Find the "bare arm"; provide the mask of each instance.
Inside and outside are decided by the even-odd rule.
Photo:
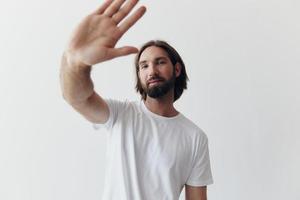
[[[109,113],[108,107],[106,103],[94,90],[93,82],[90,77],[91,66],[79,65],[72,65],[68,64],[67,59],[65,55],[63,55],[62,59],[60,75],[61,86],[63,94],[64,99],[77,111],[81,114],[88,120],[94,123],[104,123],[108,119]]]
[[[131,46],[127,46],[119,48],[114,47],[123,34],[142,17],[146,10],[143,6],[138,9],[131,15],[127,17],[129,13],[137,3],[139,0],[129,0],[124,4],[125,0],[108,0],[95,11],[83,19],[82,21],[74,31],[67,47],[62,57],[60,75],[60,82],[64,99],[88,120],[94,123],[103,123],[108,120],[109,113],[108,106],[101,96],[96,93],[90,75],[92,66],[99,63],[121,56],[123,56],[138,52],[137,48]]]
[[[205,186],[197,187],[186,185],[185,186],[185,192],[186,200],[207,200],[207,187]]]

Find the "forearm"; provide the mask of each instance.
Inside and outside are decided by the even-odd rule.
[[[62,94],[65,100],[69,103],[73,105],[79,104],[85,101],[93,94],[94,90],[93,82],[92,81],[90,76],[91,70],[91,66],[87,66],[78,64],[76,63],[72,63],[67,57],[65,52],[62,57],[61,63],[60,74],[60,83],[62,91]]]

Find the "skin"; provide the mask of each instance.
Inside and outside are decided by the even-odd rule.
[[[196,187],[187,185],[185,185],[185,195],[186,193],[185,198],[187,200],[207,200],[207,186]]]
[[[93,83],[90,74],[92,66],[121,56],[124,56],[138,52],[138,48],[131,46],[127,46],[116,48],[116,44],[126,31],[131,27],[144,15],[146,9],[143,5],[129,15],[129,13],[137,4],[138,0],[109,0],[104,2],[101,6],[83,19],[72,33],[70,40],[63,54],[61,63],[60,76],[60,82],[63,98],[77,111],[88,120],[93,123],[104,123],[108,120],[109,114],[109,110],[107,104],[99,94],[95,92]],[[143,85],[146,86],[153,77],[158,76],[165,80],[169,79],[172,75],[173,71],[173,67],[164,50],[156,47],[148,47],[142,54],[140,60],[148,64],[148,67],[140,71],[139,76]],[[163,116],[170,117],[177,115],[178,111],[173,107],[173,89],[161,98],[154,99],[148,96],[146,99],[145,104],[150,111]],[[206,200],[206,187],[194,187],[186,185],[186,200]],[[175,68],[176,77],[180,75],[181,66],[176,63]],[[158,57],[165,57],[164,63],[156,62]],[[149,87],[153,87],[159,83],[150,84]]]

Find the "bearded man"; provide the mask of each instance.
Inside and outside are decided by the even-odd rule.
[[[107,1],[82,21],[74,31],[68,46],[63,55],[61,67],[61,86],[64,99],[77,111],[93,124],[95,129],[106,128],[108,133],[105,186],[102,200],[173,200],[178,199],[184,186],[187,200],[207,200],[207,185],[213,183],[209,156],[207,136],[200,128],[176,109],[173,104],[179,99],[187,85],[187,76],[184,63],[176,50],[166,42],[157,40],[148,42],[139,49],[131,46],[116,48],[115,45],[122,35],[142,17],[146,10],[144,6],[139,7],[131,16],[127,16],[136,4],[137,0],[117,0],[113,1]],[[103,97],[95,92],[90,74],[93,65],[133,53],[137,53],[135,61],[136,77],[136,90],[141,94],[141,101],[122,101]]]

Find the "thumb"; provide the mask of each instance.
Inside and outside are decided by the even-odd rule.
[[[108,54],[109,56],[110,54],[111,58],[117,57],[124,56],[131,54],[137,53],[138,51],[138,49],[134,47],[130,46],[124,46],[124,47],[109,49]]]

